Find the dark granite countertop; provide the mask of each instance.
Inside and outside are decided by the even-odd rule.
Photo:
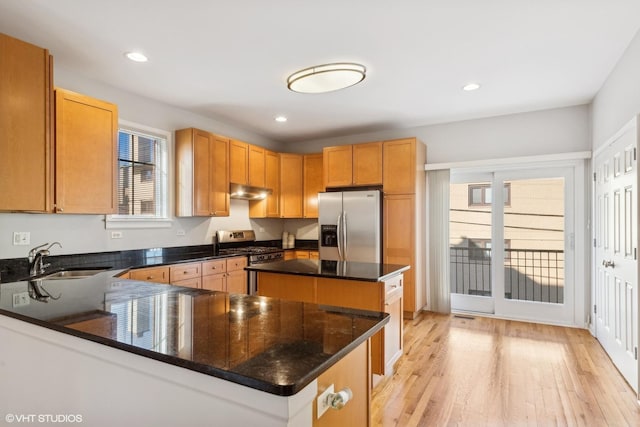
[[[319,277],[341,279],[367,281],[384,281],[393,276],[408,270],[410,266],[402,265],[340,261],[317,260],[303,259],[294,259],[290,260],[256,265],[245,268],[251,271],[276,273]]]
[[[289,301],[263,297],[231,294],[113,278],[114,271],[107,271],[85,279],[25,281],[0,284],[0,314],[209,375],[273,394],[287,396],[295,394],[347,354],[382,328],[389,320],[388,314]],[[28,304],[14,308],[15,294],[21,294]]]

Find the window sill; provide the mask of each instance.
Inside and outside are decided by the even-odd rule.
[[[124,218],[107,215],[105,218],[105,229],[140,229],[163,228],[172,228],[173,220],[169,218]]]

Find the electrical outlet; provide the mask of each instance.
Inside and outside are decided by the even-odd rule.
[[[121,231],[111,231],[111,239],[121,239],[123,236],[123,232]]]
[[[28,292],[20,292],[22,293],[17,293],[12,295],[13,299],[13,308],[21,307],[24,306],[29,305],[30,301]]]
[[[317,418],[319,419],[330,407],[330,403],[326,400],[329,395],[334,393],[334,386],[332,383],[324,392],[317,397]]]
[[[13,245],[29,245],[30,243],[30,232],[13,232]]]
[[[176,233],[177,236],[185,236],[186,232],[185,234],[185,230],[177,230]]]

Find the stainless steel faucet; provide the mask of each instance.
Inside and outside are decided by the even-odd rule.
[[[43,258],[50,255],[50,251],[51,247],[57,244],[62,249],[62,245],[57,241],[50,244],[48,243],[38,246],[30,250],[28,256],[29,264],[30,276],[34,276],[42,274],[46,271],[45,270],[50,264],[43,264]]]

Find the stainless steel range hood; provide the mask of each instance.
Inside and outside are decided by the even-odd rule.
[[[272,190],[267,188],[255,187],[244,185],[230,183],[230,198],[236,199],[251,200],[261,200],[267,197],[267,195],[272,194]]]

